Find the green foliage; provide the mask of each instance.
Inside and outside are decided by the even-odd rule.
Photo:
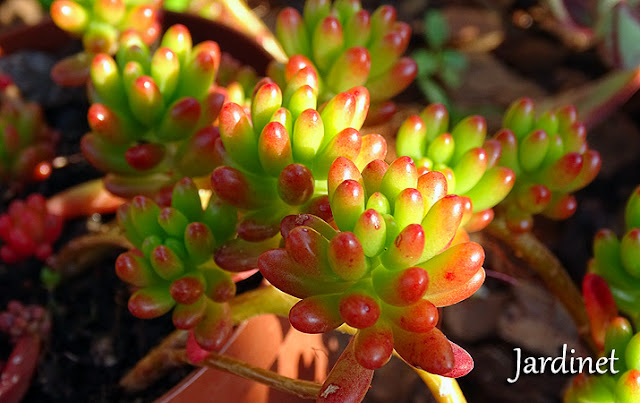
[[[431,103],[441,103],[451,109],[446,90],[450,88],[456,88],[462,83],[462,75],[467,66],[467,60],[463,54],[447,46],[450,34],[446,20],[439,10],[430,10],[424,16],[424,39],[429,47],[416,50],[412,55],[418,66],[417,83],[425,96]]]

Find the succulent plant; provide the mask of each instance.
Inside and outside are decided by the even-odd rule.
[[[640,186],[634,190],[627,203],[625,214],[626,232],[620,240],[614,232],[608,229],[600,230],[594,238],[593,248],[594,256],[589,263],[588,271],[604,278],[610,287],[618,307],[633,320],[636,327],[640,322],[640,214]]]
[[[212,188],[219,197],[242,211],[243,215],[238,225],[238,238],[216,253],[216,262],[226,269],[237,271],[255,268],[255,258],[264,250],[256,242],[267,241],[277,234],[283,217],[305,211],[330,219],[325,181],[332,162],[338,157],[343,156],[352,159],[361,167],[372,160],[386,157],[386,143],[384,138],[376,134],[361,136],[359,132],[368,110],[368,91],[362,87],[355,87],[332,98],[320,113],[317,109],[316,90],[317,77],[312,69],[305,68],[297,72],[283,93],[277,85],[267,79],[259,84],[254,92],[250,117],[240,105],[228,102],[220,113],[220,133],[226,152],[225,165],[215,169],[211,177]],[[241,263],[231,257],[247,254],[250,249],[255,251],[253,260]]]
[[[0,238],[4,243],[0,249],[0,256],[5,263],[14,263],[32,256],[45,261],[52,253],[52,244],[57,240],[62,230],[63,218],[48,212],[45,198],[38,194],[32,194],[24,201],[15,199],[9,206],[6,213],[0,215]]]
[[[290,69],[291,64],[304,64],[315,68],[320,78],[319,101],[324,102],[337,94],[356,86],[364,86],[369,90],[373,107],[370,118],[381,118],[383,112],[387,115],[395,110],[392,103],[387,101],[405,89],[413,80],[417,73],[416,63],[411,58],[401,57],[408,45],[412,31],[408,24],[396,21],[396,9],[389,5],[382,5],[371,15],[363,9],[359,0],[337,0],[333,3],[329,0],[308,0],[305,4],[302,16],[294,8],[287,8],[280,12],[277,20],[276,35],[290,59],[286,69]],[[271,74],[277,82],[288,81],[291,77],[283,73],[284,67],[272,66]]]
[[[217,118],[225,98],[224,94],[215,90],[214,82],[220,59],[220,51],[216,42],[206,41],[192,47],[190,32],[183,25],[174,25],[163,36],[160,48],[152,55],[140,36],[131,32],[122,36],[117,62],[108,54],[99,54],[93,60],[91,70],[93,103],[87,113],[92,132],[83,137],[81,146],[85,157],[96,167],[106,173],[105,185],[112,193],[124,197],[132,197],[138,194],[153,195],[163,188],[171,185],[184,176],[194,177],[207,175],[222,161],[218,129],[210,126]]]
[[[640,398],[640,390],[638,386],[640,379],[640,332],[634,335],[631,324],[624,317],[616,317],[609,324],[606,329],[604,356],[617,358],[614,365],[615,374],[609,372],[603,375],[586,376],[582,374],[575,378],[572,384],[565,394],[564,403],[600,402],[629,403],[637,402]]]
[[[141,35],[144,42],[148,45],[152,44],[158,36],[161,29],[157,14],[161,1],[157,0],[55,0],[51,6],[51,16],[58,27],[74,35],[81,36],[85,51],[90,54],[106,53],[114,55],[118,48],[120,34],[128,30],[133,30]]]
[[[484,281],[484,252],[481,246],[469,241],[465,233],[458,231],[465,212],[463,197],[447,194],[447,181],[442,173],[431,171],[420,175],[411,158],[401,157],[388,166],[383,160],[373,160],[361,172],[354,163],[345,158],[337,158],[331,167],[327,183],[335,224],[339,231],[313,215],[290,216],[283,220],[281,229],[285,248],[264,252],[259,259],[259,270],[271,284],[302,300],[292,308],[289,317],[291,324],[298,330],[309,333],[327,332],[345,323],[357,329],[354,350],[356,361],[365,368],[376,369],[385,364],[395,349],[406,362],[430,372],[451,377],[465,375],[473,366],[470,357],[458,346],[450,342],[436,326],[439,307],[454,304],[472,295]]]
[[[501,144],[495,140],[486,140],[486,120],[479,116],[469,116],[458,123],[449,131],[449,116],[444,104],[430,104],[418,115],[412,116],[405,120],[398,131],[396,145],[398,155],[411,157],[416,163],[420,173],[433,170],[443,173],[447,179],[449,193],[467,197],[471,200],[473,215],[465,217],[464,225],[467,230],[476,231],[485,227],[494,217],[492,208],[504,199],[512,189],[515,179],[513,170],[498,165],[501,153]]]
[[[47,175],[42,175],[39,170],[42,163],[47,164],[54,157],[58,134],[46,125],[41,107],[36,103],[23,100],[18,89],[13,83],[9,76],[0,73],[0,182],[14,186],[19,186],[31,181],[44,179]]]
[[[504,208],[508,226],[512,231],[521,232],[529,230],[533,223],[533,215],[542,214],[550,218],[560,220],[570,217],[575,211],[577,204],[572,193],[582,188],[591,182],[599,172],[601,161],[599,153],[589,148],[586,139],[586,127],[578,120],[577,111],[573,105],[547,111],[536,117],[535,105],[531,99],[523,98],[511,104],[503,119],[503,129],[496,134],[495,138],[502,146],[502,152],[497,164],[511,168],[515,172],[516,180],[513,191],[500,205]]]
[[[147,197],[137,196],[119,208],[117,217],[134,249],[120,255],[116,262],[116,274],[124,281],[139,289],[130,296],[128,307],[133,316],[145,319],[161,316],[173,309],[173,324],[180,329],[189,329],[200,346],[207,350],[218,350],[230,335],[232,325],[227,301],[235,295],[235,284],[228,273],[218,268],[212,259],[214,248],[235,234],[236,210],[212,197],[204,209],[197,188],[190,178],[183,178],[174,186],[171,207],[161,208]]]
[[[47,337],[51,329],[51,322],[46,309],[39,305],[24,305],[18,301],[13,300],[8,303],[6,311],[0,313],[0,331],[8,335],[12,344],[17,343],[20,338],[27,334],[35,334],[41,337]]]
[[[259,79],[254,69],[249,66],[243,64],[226,53],[222,53],[219,70],[217,74],[216,81],[220,87],[219,90],[225,93],[227,102],[233,102],[243,106],[249,110],[251,106],[251,98],[253,91],[258,83]]]

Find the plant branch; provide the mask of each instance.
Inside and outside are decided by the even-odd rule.
[[[186,343],[188,332],[183,330],[176,330],[167,337],[156,347],[138,362],[135,367],[128,372],[119,382],[120,386],[130,392],[142,390],[151,385],[154,381],[163,376],[171,370],[179,366],[184,365],[184,361],[176,361],[171,353],[175,350],[184,347]]]
[[[114,249],[130,249],[134,247],[126,238],[122,232],[116,229],[112,229],[105,232],[85,234],[70,241],[55,255],[51,257],[47,260],[47,264],[56,272],[65,277],[73,276],[78,274],[92,265],[95,261]]]
[[[265,314],[273,314],[284,317],[288,317],[289,312],[293,305],[300,300],[279,290],[271,285],[268,285],[237,296],[230,301],[233,324],[238,324],[253,317]]]
[[[593,351],[597,350],[591,337],[589,321],[581,293],[569,275],[556,256],[539,240],[531,233],[516,234],[509,230],[504,219],[497,216],[486,229],[489,234],[499,239],[511,248],[516,256],[528,263],[530,267],[538,273],[548,288],[563,304],[575,322],[579,335]]]
[[[67,219],[82,216],[89,216],[95,213],[113,213],[125,200],[115,196],[105,189],[102,179],[95,179],[72,187],[49,198],[47,202],[47,208],[53,214],[61,216]]]
[[[185,347],[188,332],[177,330],[172,333],[144,357],[121,379],[120,384],[125,390],[132,391],[142,390],[163,376],[170,370],[188,362],[171,360],[169,356],[176,349]],[[232,320],[235,326],[255,316],[266,314],[274,314],[286,317],[291,307],[296,303],[298,299],[282,292],[271,285],[268,285],[237,296],[230,301]]]
[[[200,362],[194,365],[213,368],[246,378],[266,385],[274,389],[294,394],[304,399],[310,399],[315,400],[319,393],[322,385],[318,383],[309,381],[295,379],[284,376],[272,371],[250,365],[244,362],[231,357],[213,352],[212,352]],[[181,361],[184,363],[190,363],[185,349],[180,350],[173,350],[169,352],[172,361]]]

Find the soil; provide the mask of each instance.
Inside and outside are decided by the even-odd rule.
[[[114,276],[113,263],[119,251],[115,250],[80,276],[64,280],[54,291],[45,290],[40,281],[41,264],[34,260],[10,267],[0,262],[0,308],[13,299],[47,306],[52,318],[53,328],[25,402],[148,402],[165,392],[189,372],[188,368],[179,369],[141,393],[126,396],[117,385],[121,376],[173,329],[170,316],[144,321],[133,318],[127,310],[128,287]],[[477,364],[473,372],[459,381],[469,402],[522,402],[558,402],[570,377],[548,376],[525,377],[516,386],[507,384],[506,378],[513,373],[513,347],[524,347],[525,354],[552,355],[563,342],[580,346],[573,326],[563,310],[525,265],[493,240],[484,238],[487,257],[485,268],[491,272],[481,295],[443,311],[445,333],[470,351]],[[480,1],[429,2],[431,6],[446,6],[454,16],[475,10],[493,13],[499,26],[484,28],[502,30],[505,40],[489,54],[469,55],[470,65],[462,88],[452,92],[453,103],[463,105],[466,112],[496,110],[498,116],[511,100],[534,92],[536,97],[543,97],[602,77],[608,70],[595,49],[578,52],[567,47],[554,35],[534,24],[526,29],[513,23],[515,13],[534,7],[538,2],[501,0],[489,7]],[[591,244],[596,229],[607,227],[621,234],[623,226],[623,210],[627,197],[640,181],[640,96],[636,95],[618,111],[589,132],[590,146],[600,151],[603,159],[602,172],[592,184],[576,194],[579,208],[573,217],[560,223],[536,218],[536,234],[548,244],[579,284],[592,253]],[[79,139],[88,129],[86,121],[87,101],[83,89],[61,89],[51,82],[48,72],[55,61],[78,50],[77,44],[56,54],[24,52],[0,58],[0,70],[12,75],[25,97],[42,103],[49,125],[61,132],[60,154],[75,162],[55,171],[48,181],[23,188],[18,198],[37,191],[48,196],[75,184],[101,176],[79,155]],[[377,372],[366,402],[429,402],[433,399],[417,376],[398,361],[393,361]],[[419,29],[427,1],[398,1],[399,17]],[[300,6],[300,2],[280,0],[250,3],[261,8],[267,22],[274,22],[277,9],[287,5]],[[57,246],[88,230],[86,219],[66,223],[64,235]],[[426,105],[426,101],[414,85],[400,97],[405,103]],[[480,93],[483,83],[499,83],[501,89],[492,94]],[[411,48],[424,46],[423,35],[414,34]],[[6,340],[0,338],[0,355],[8,352]],[[0,211],[5,209],[9,200],[4,196],[0,201]],[[363,1],[367,8],[375,7],[379,1]]]

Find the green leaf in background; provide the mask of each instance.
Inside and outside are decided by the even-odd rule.
[[[440,79],[442,80],[444,85],[448,88],[456,88],[460,86],[462,79],[460,72],[456,70],[446,67],[442,69],[439,75]]]
[[[420,77],[429,76],[435,74],[438,70],[440,66],[439,55],[435,54],[427,49],[417,49],[412,55],[412,57],[416,62],[418,66],[418,76]]]
[[[448,39],[449,33],[447,22],[441,12],[435,10],[431,10],[426,13],[424,20],[425,38],[430,47],[434,49],[440,49]]]
[[[431,103],[441,103],[448,107],[449,105],[449,101],[447,96],[443,89],[434,81],[426,77],[422,77],[418,80],[418,84],[421,90],[429,101]]]
[[[460,72],[466,69],[468,64],[467,59],[463,54],[455,50],[451,49],[445,49],[442,51],[443,65],[447,68],[453,69]]]
[[[614,34],[617,34],[617,49],[613,51],[619,53],[620,61],[623,68],[632,68],[640,65],[640,46],[637,45],[640,43],[640,21],[627,4],[621,3],[616,6],[614,13],[617,20],[617,33],[614,30]]]
[[[53,2],[53,0],[38,0],[43,9],[47,11],[47,13],[50,9],[51,5]]]

